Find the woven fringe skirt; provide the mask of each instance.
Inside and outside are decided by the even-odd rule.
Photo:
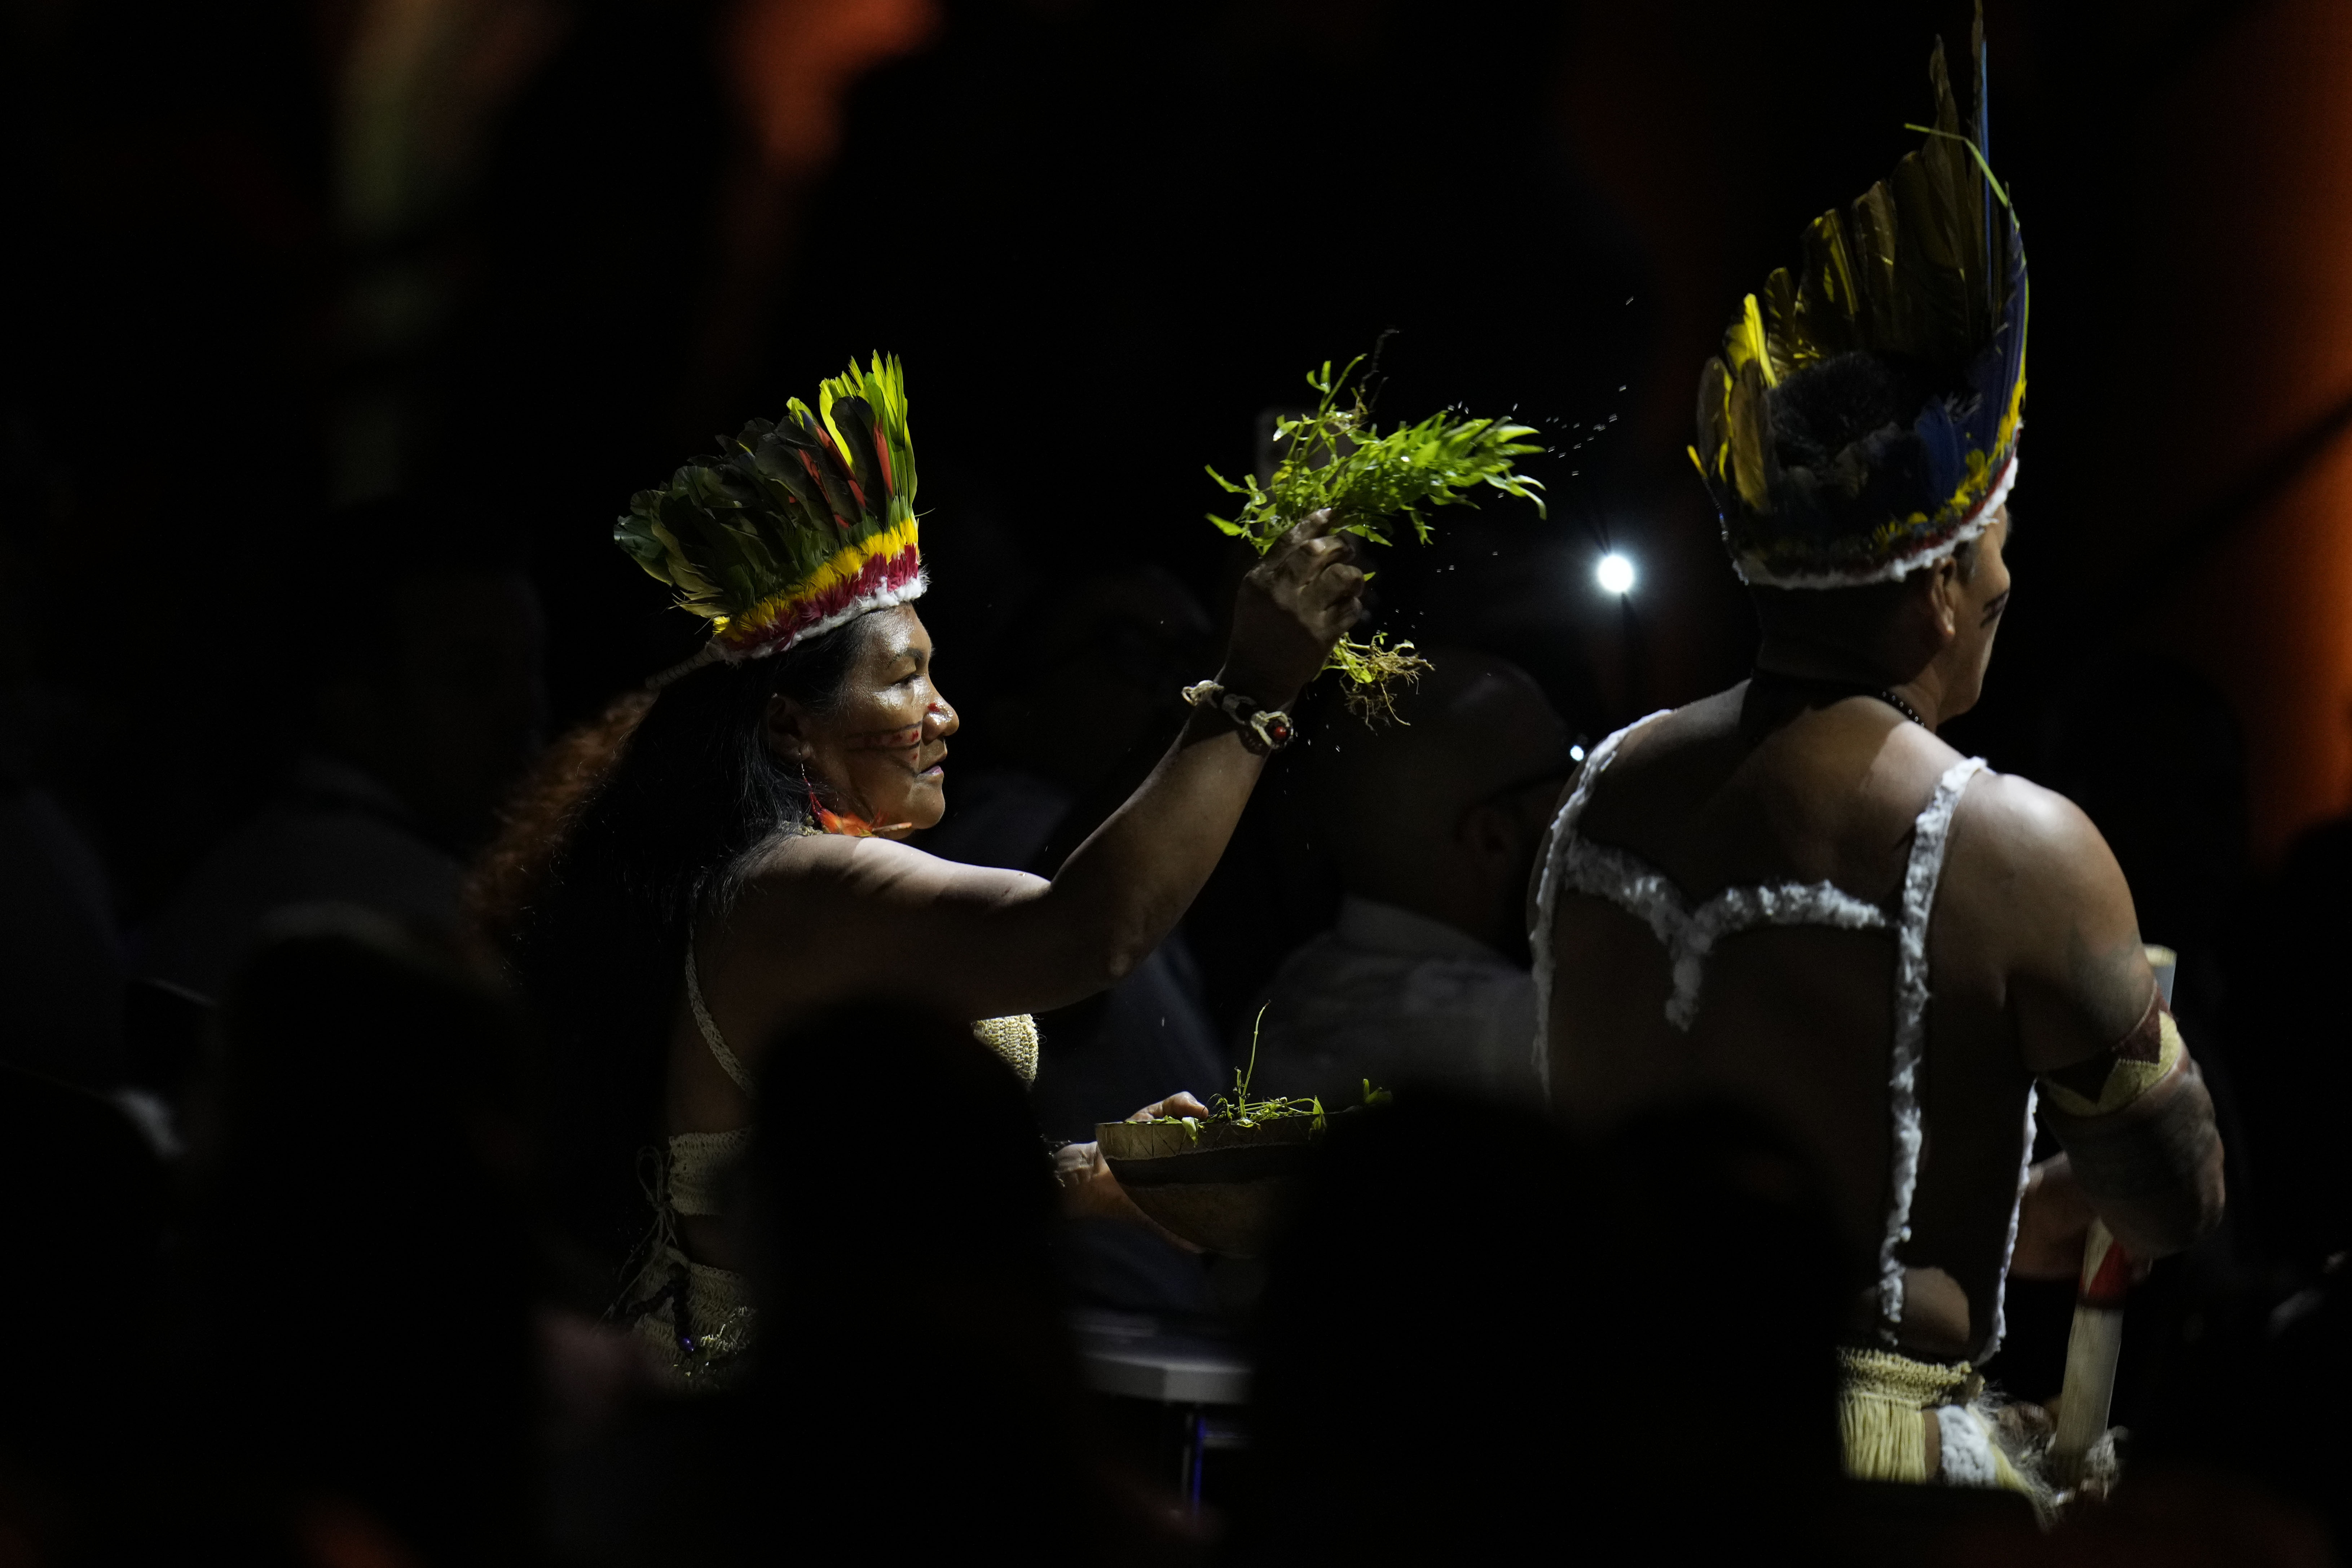
[[[1967,1363],[1947,1364],[1916,1360],[1888,1351],[1840,1349],[1840,1425],[1845,1470],[1862,1479],[2000,1489],[2022,1493],[2046,1514],[2053,1490],[2040,1473],[2039,1453],[2014,1436],[2000,1416],[2000,1402],[1988,1394],[1984,1382]],[[1937,1473],[1928,1472],[1926,1423],[1929,1418],[1937,1423],[1941,1456]]]

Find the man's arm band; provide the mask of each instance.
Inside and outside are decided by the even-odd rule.
[[[2050,1108],[2071,1118],[2088,1119],[2110,1115],[2140,1099],[2179,1064],[2185,1054],[2185,1046],[2177,1025],[2158,994],[2139,1024],[2117,1044],[2084,1061],[2042,1074],[2038,1080]]]
[[[2152,1199],[2191,1201],[2186,1194],[2196,1173],[2206,1167],[2219,1141],[2210,1095],[2191,1065],[2183,1068],[2170,1100],[2155,1116],[2077,1118],[2056,1111],[2044,1111],[2050,1128],[2067,1152],[2074,1173],[2085,1194],[2096,1202],[2143,1202]]]

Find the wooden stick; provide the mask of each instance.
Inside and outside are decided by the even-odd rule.
[[[2063,1489],[2078,1487],[2088,1451],[2106,1431],[2121,1349],[2123,1308],[2132,1279],[2132,1262],[2103,1221],[2094,1218],[2087,1235],[2052,1454],[2053,1476]],[[2145,949],[2167,1007],[2170,1005],[2178,958],[2170,949],[2151,945]]]
[[[2081,1481],[2085,1456],[2107,1429],[2122,1340],[2123,1304],[2131,1281],[2131,1261],[2103,1222],[2094,1219],[2088,1235],[2071,1332],[2052,1457],[2054,1478],[2062,1487],[2072,1489]]]

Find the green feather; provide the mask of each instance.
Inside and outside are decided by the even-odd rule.
[[[829,450],[814,433],[823,426],[805,402],[791,399],[782,420],[751,419],[714,455],[688,461],[662,487],[637,492],[613,528],[613,540],[643,571],[674,588],[679,606],[709,618],[738,617],[798,589],[846,543],[862,541],[912,518],[915,470],[902,364],[877,353],[866,369],[852,363],[846,374],[821,384],[819,400],[841,432],[842,451]],[[877,437],[889,456],[890,481],[883,482]],[[862,507],[848,484],[853,471],[866,500]]]

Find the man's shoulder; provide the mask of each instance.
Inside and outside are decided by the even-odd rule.
[[[1962,795],[1954,817],[1943,880],[1955,915],[1968,911],[2026,948],[2090,929],[2129,932],[2133,920],[2131,894],[2111,849],[2086,815],[2067,797],[2019,776],[1986,771]]]
[[[1749,837],[1770,826],[1811,838],[1848,837],[1876,843],[1898,822],[1908,824],[1941,773],[1960,756],[1936,735],[1872,704],[1836,704],[1755,733],[1742,727],[1746,683],[1648,719],[1621,736],[1605,774],[1594,781],[1595,816],[1638,832],[1665,824],[1714,822],[1716,829]]]
[[[2112,854],[2086,814],[2066,796],[2016,774],[1999,773],[1987,767],[1962,795],[1955,814],[1953,853],[1990,858],[2022,871],[2062,871],[2085,862],[2112,863]]]
[[[1714,777],[1736,763],[1735,754],[1738,748],[1739,687],[1675,708],[1654,712],[1616,732],[1604,742],[1606,773],[1594,779],[1594,792],[1614,795],[1641,792],[1650,779],[1680,778],[1694,772]]]
[[[1614,737],[1620,756],[1670,753],[1690,746],[1708,744],[1737,734],[1746,682],[1672,709],[1657,710],[1626,727]]]

